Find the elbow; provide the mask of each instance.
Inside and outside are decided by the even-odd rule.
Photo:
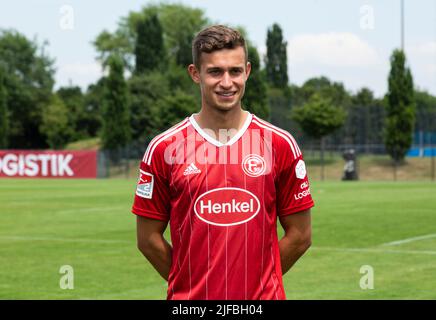
[[[301,235],[301,234],[297,236],[295,235],[285,236],[284,241],[284,245],[287,246],[297,254],[300,255],[304,254],[310,247],[312,244],[311,236],[309,235]]]
[[[140,252],[145,256],[147,256],[151,250],[152,246],[150,241],[143,240],[139,241],[138,239],[137,243],[137,247]]]
[[[312,241],[310,237],[309,239],[307,239],[304,243],[304,251],[306,251],[311,247],[312,243]]]
[[[144,254],[144,253],[146,250],[146,248],[144,244],[139,242],[137,242],[137,247],[140,252]]]
[[[307,236],[309,237],[303,237],[299,242],[299,248],[301,252],[302,253],[306,252],[311,246],[312,245],[312,241],[311,236]]]
[[[301,242],[300,249],[303,253],[307,251],[310,247],[312,244],[312,239],[308,238],[310,239],[305,239]]]

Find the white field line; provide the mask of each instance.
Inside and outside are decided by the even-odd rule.
[[[120,240],[98,239],[76,238],[66,238],[46,237],[42,237],[22,236],[0,236],[0,241],[4,241],[8,242],[9,241],[43,241],[66,242],[70,242],[93,243],[103,243],[107,244],[122,243],[133,243],[130,241]]]
[[[62,214],[72,214],[80,212],[100,212],[117,211],[117,210],[121,211],[125,211],[129,212],[130,207],[90,207],[86,208],[81,208],[71,209],[57,210],[53,211],[53,213]]]
[[[412,242],[417,241],[424,240],[432,238],[436,238],[436,233],[434,234],[430,234],[422,236],[415,237],[399,240],[387,243],[382,244],[382,246],[394,246]]]
[[[353,252],[362,253],[380,253],[384,254],[388,253],[401,254],[417,254],[432,255],[436,255],[436,251],[422,250],[391,250],[387,249],[367,248],[349,248],[327,247],[310,247],[309,250],[331,251],[342,252],[348,252],[355,253]]]
[[[118,206],[113,207],[115,206],[109,207],[110,206],[105,206],[103,207],[88,207],[70,208],[66,207],[66,209],[54,210],[47,210],[47,212],[57,214],[68,214],[85,213],[104,212],[102,213],[108,212],[112,212],[117,211],[130,213],[130,207],[122,206],[124,207]]]
[[[100,192],[96,192],[92,193],[88,191],[84,191],[80,193],[75,193],[73,198],[67,195],[63,194],[57,195],[59,194],[46,194],[48,193],[40,194],[29,194],[23,191],[22,194],[25,198],[19,198],[11,197],[7,194],[3,195],[0,195],[0,199],[5,203],[12,205],[26,203],[34,203],[36,199],[38,203],[42,200],[68,199],[73,199],[78,198],[83,196],[84,197],[89,198],[103,196],[108,197],[119,194],[115,192],[106,192],[104,193]]]
[[[163,289],[166,295],[167,282],[162,284],[151,284],[153,285],[148,284],[146,287],[138,289],[134,289],[120,292],[118,293],[106,294],[90,297],[81,297],[77,299],[80,300],[97,300],[116,299],[123,299],[123,297],[128,296],[134,294],[140,294],[140,300],[145,294],[147,289],[154,288],[163,288]]]
[[[116,243],[132,243],[132,241],[120,240],[98,239],[76,238],[67,238],[45,237],[19,236],[0,236],[0,241],[44,241],[67,242],[97,243],[103,243],[107,244]],[[312,247],[308,250],[332,251],[339,252],[362,253],[379,253],[386,254],[384,253],[405,254],[417,254],[432,255],[436,255],[436,251],[424,250],[395,250],[372,248],[352,248],[330,247]]]

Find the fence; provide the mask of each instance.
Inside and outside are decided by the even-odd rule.
[[[137,177],[138,173],[139,164],[143,156],[149,142],[142,143],[136,142],[115,150],[101,150],[98,154],[98,165],[97,176],[100,178],[130,178]]]
[[[386,152],[384,145],[376,144],[363,144],[359,145],[347,144],[336,145],[330,144],[325,146],[324,159],[324,166],[321,161],[321,153],[319,144],[312,143],[308,145],[302,145],[303,153],[308,170],[309,177],[314,180],[341,180],[344,175],[344,167],[346,163],[343,157],[345,151],[353,149],[356,155],[356,164],[358,179],[366,181],[435,181],[435,171],[436,145],[413,145],[403,163],[395,163]],[[116,151],[100,151],[98,157],[98,178],[136,178],[138,174],[138,167],[147,145],[137,143]]]
[[[309,146],[303,149],[304,158],[307,165],[310,178],[316,180],[341,180],[344,175],[344,169],[346,162],[343,157],[345,150],[354,150],[356,157],[356,169],[359,180],[372,181],[435,181],[436,177],[435,167],[436,149],[436,145],[414,145],[407,154],[403,162],[397,163],[393,161],[386,151],[384,145],[326,145],[324,155],[324,169],[321,160],[321,154],[319,146]]]

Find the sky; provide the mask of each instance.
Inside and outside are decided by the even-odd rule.
[[[389,60],[393,50],[401,46],[401,0],[262,0],[214,0],[183,0],[178,1],[164,1],[168,3],[180,3],[204,10],[205,14],[212,22],[244,27],[250,40],[258,49],[261,55],[265,56],[267,31],[275,22],[281,26],[287,44],[289,77],[291,84],[301,85],[311,77],[325,76],[334,81],[342,82],[347,90],[353,93],[364,87],[371,89],[378,98],[387,92],[387,81],[390,65]],[[137,11],[154,1],[76,0],[16,0],[0,2],[0,29],[14,29],[39,42],[47,41],[46,53],[55,60],[55,88],[71,84],[80,86],[84,89],[102,76],[102,70],[96,59],[97,53],[91,43],[102,30],[114,31],[121,17],[127,16],[130,11]],[[436,95],[436,0],[405,0],[405,51],[416,87]]]

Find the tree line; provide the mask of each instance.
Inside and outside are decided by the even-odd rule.
[[[27,38],[15,30],[0,30],[0,148],[31,149],[49,148],[61,149],[71,142],[99,136],[102,149],[116,149],[132,143],[144,144],[154,135],[195,112],[200,111],[200,91],[189,77],[185,68],[192,62],[191,43],[196,32],[213,23],[201,9],[193,8],[180,4],[152,4],[121,18],[114,32],[102,31],[93,42],[99,61],[105,69],[105,75],[84,90],[76,86],[67,86],[54,90],[54,60],[45,53],[46,45]],[[414,130],[436,132],[436,97],[414,88],[411,74],[403,51],[397,49],[392,53],[390,73],[387,78],[389,90],[383,98],[376,98],[370,89],[364,87],[355,93],[349,92],[342,83],[323,77],[309,79],[301,86],[289,84],[287,57],[287,45],[280,26],[274,23],[267,31],[266,45],[267,51],[263,61],[243,27],[237,27],[248,40],[248,53],[252,68],[243,102],[244,108],[290,132],[304,145],[314,143],[327,144],[383,144],[394,159],[401,160],[409,148]]]

